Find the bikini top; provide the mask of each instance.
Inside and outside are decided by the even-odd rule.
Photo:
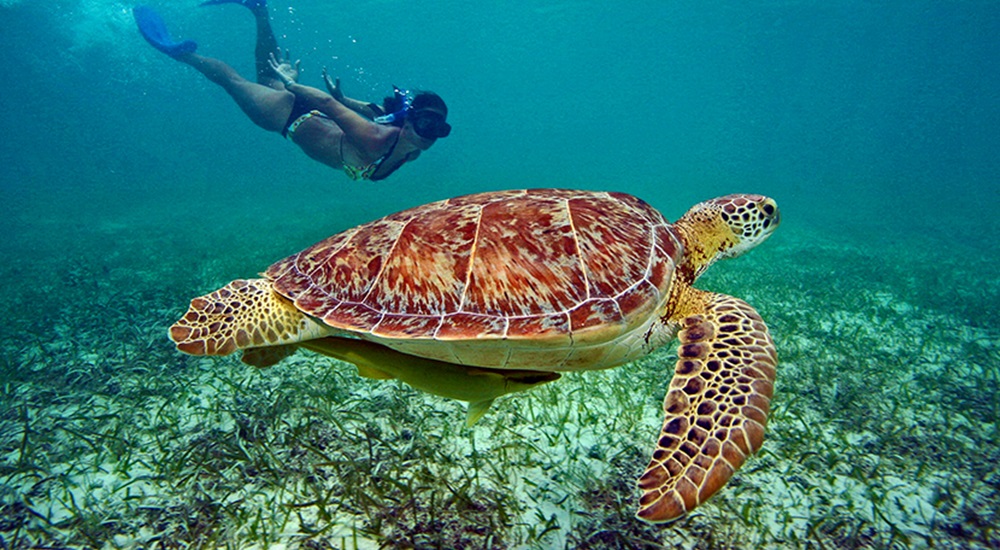
[[[374,177],[376,173],[388,157],[390,157],[399,141],[399,134],[397,134],[396,139],[388,151],[380,157],[367,165],[361,166],[356,166],[343,162],[343,171],[354,181],[365,180],[376,181],[384,179],[390,175],[405,163],[405,160],[378,177]],[[341,159],[344,158],[343,148],[344,140],[344,136],[342,133],[340,141],[340,149]]]

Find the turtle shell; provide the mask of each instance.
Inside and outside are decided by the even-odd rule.
[[[512,357],[511,349],[568,351],[581,346],[600,348],[649,323],[658,306],[665,300],[682,248],[670,225],[654,208],[634,196],[618,193],[539,189],[482,193],[444,200],[403,211],[332,236],[271,266],[264,275],[273,281],[275,290],[306,313],[341,331],[389,345],[402,351],[436,359],[488,367],[522,367],[535,361],[554,361],[550,358]]]

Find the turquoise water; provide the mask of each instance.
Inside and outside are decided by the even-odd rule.
[[[438,91],[448,104],[453,133],[383,183],[357,183],[310,160],[290,143],[254,127],[220,89],[146,45],[134,28],[129,4],[92,0],[0,1],[0,66],[9,80],[0,99],[0,279],[4,286],[0,411],[0,546],[192,546],[429,547],[534,547],[642,547],[648,543],[745,547],[1000,546],[997,418],[1000,413],[1000,338],[993,315],[1000,307],[1000,222],[1000,7],[994,2],[892,2],[640,3],[621,8],[598,2],[273,2],[270,13],[281,44],[303,60],[303,82],[319,86],[322,66],[340,77],[348,95],[377,101],[395,85]],[[767,193],[781,205],[783,224],[772,239],[746,257],[715,266],[700,286],[742,297],[757,307],[773,331],[782,361],[767,443],[729,486],[682,523],[650,528],[633,520],[635,478],[644,468],[657,428],[673,350],[613,371],[575,376],[502,401],[475,431],[462,430],[462,407],[391,383],[360,380],[351,368],[301,353],[288,364],[258,372],[233,359],[192,359],[175,352],[164,333],[190,300],[341,230],[404,208],[458,194],[527,186],[618,190],[639,195],[674,220],[697,201],[732,192]],[[177,37],[195,39],[200,51],[252,72],[253,21],[243,8],[165,1],[155,3]],[[586,406],[611,409],[588,417]]]

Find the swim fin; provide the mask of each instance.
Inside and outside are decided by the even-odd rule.
[[[185,40],[179,43],[172,40],[162,18],[150,7],[141,5],[133,7],[133,15],[141,35],[148,42],[156,49],[172,57],[176,57],[182,54],[196,52],[197,44],[191,40]]]

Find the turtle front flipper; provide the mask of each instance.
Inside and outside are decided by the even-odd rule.
[[[265,279],[235,280],[215,292],[193,299],[186,314],[169,329],[170,338],[175,342],[178,350],[193,355],[227,355],[239,349],[244,349],[288,344],[329,335],[331,330],[302,313],[288,300],[274,292],[271,281]]]
[[[776,374],[777,355],[766,325],[754,309],[744,301],[729,296],[688,289],[690,293],[678,337],[680,342],[674,376],[664,402],[665,421],[650,463],[638,482],[642,493],[637,517],[650,522],[666,522],[677,518],[699,505],[721,488],[750,455],[761,447]]]

